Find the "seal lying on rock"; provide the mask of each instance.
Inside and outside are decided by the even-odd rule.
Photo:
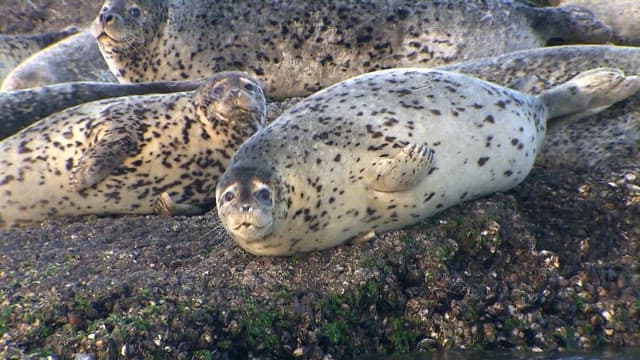
[[[51,216],[72,216],[90,214],[153,214],[154,201],[163,191],[180,201],[192,213],[201,212],[200,206],[213,206],[215,185],[231,156],[244,140],[264,126],[265,102],[263,93],[257,81],[244,73],[231,72],[216,75],[196,91],[162,95],[135,96],[105,100],[84,104],[50,116],[0,143],[0,217],[3,227],[38,220]]]
[[[5,78],[9,72],[22,61],[28,57],[49,45],[58,41],[77,32],[77,28],[73,27],[69,27],[60,31],[56,31],[42,34],[29,34],[7,35],[0,35],[0,81]]]
[[[21,63],[7,75],[0,88],[1,91],[15,90],[29,88],[51,84],[77,81],[117,82],[115,76],[111,73],[100,52],[94,38],[89,31],[82,31],[42,50],[32,55]]]
[[[609,40],[610,30],[587,11],[559,8],[534,8],[521,1],[495,0],[458,0],[400,1],[370,0],[353,2],[344,0],[291,2],[271,1],[244,2],[201,0],[107,0],[91,28],[109,67],[121,82],[133,82],[200,78],[218,71],[240,69],[252,73],[264,82],[268,97],[281,98],[306,95],[352,76],[379,69],[404,66],[430,67],[463,60],[543,46],[551,39],[575,43],[602,43]]]
[[[243,144],[232,158],[216,189],[216,205],[223,225],[242,248],[256,255],[286,255],[335,246],[349,240],[360,242],[373,238],[375,232],[397,229],[414,223],[458,203],[487,194],[512,188],[528,175],[543,141],[547,119],[578,116],[602,109],[640,90],[640,78],[626,76],[614,69],[598,69],[586,72],[568,82],[534,97],[465,75],[437,70],[411,69],[393,69],[366,74],[338,83],[303,100]]]
[[[193,90],[203,84],[204,80],[193,80],[191,81],[169,82],[157,82],[129,84],[86,82],[76,82],[51,85],[29,89],[0,92],[0,139],[6,138],[40,119],[73,106],[97,100],[122,96],[180,92]]]

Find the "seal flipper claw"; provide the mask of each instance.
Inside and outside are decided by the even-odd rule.
[[[411,188],[423,180],[430,172],[434,166],[434,151],[425,145],[412,144],[408,144],[397,154],[393,157],[375,162],[372,167],[373,172],[369,184],[374,190],[385,192],[392,192],[403,191]]]
[[[353,238],[351,239],[350,243],[353,245],[359,245],[371,240],[376,237],[376,235],[374,231],[370,230],[371,231],[366,231],[359,234]]]
[[[80,158],[77,165],[71,171],[69,182],[70,186],[77,191],[81,191],[94,185],[100,182],[106,177],[127,158],[136,152],[138,145],[138,140],[129,131],[119,128],[105,131],[96,143],[90,146]]]
[[[179,216],[181,215],[186,216],[199,215],[205,212],[198,206],[186,204],[182,204],[175,202],[167,192],[164,192],[158,196],[154,202],[153,207],[155,213],[159,215],[166,216]]]

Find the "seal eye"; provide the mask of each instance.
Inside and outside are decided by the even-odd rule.
[[[250,83],[248,83],[244,85],[244,88],[252,92],[258,92],[258,88],[254,85]]]
[[[136,7],[133,7],[128,10],[128,11],[131,17],[137,18],[139,17],[141,13],[140,14],[140,9]]]
[[[232,201],[235,197],[235,193],[234,195],[233,191],[229,190],[230,191],[225,192],[222,197],[221,199],[221,203],[224,203],[222,204]]]
[[[271,205],[272,202],[271,197],[271,193],[268,189],[264,188],[262,188],[254,193],[254,197],[258,200],[258,202]]]
[[[215,86],[212,91],[214,95],[218,96],[222,94],[224,90],[224,86]]]

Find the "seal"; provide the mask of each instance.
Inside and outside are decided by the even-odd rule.
[[[0,87],[1,91],[15,90],[29,88],[58,83],[87,81],[104,82],[117,82],[116,78],[110,71],[100,52],[93,36],[89,31],[82,31],[37,52],[23,61],[8,74]]]
[[[640,94],[636,94],[599,113],[576,122],[553,121],[549,125],[542,148],[536,159],[536,164],[547,167],[559,167],[592,172],[606,172],[614,169],[640,167],[640,154],[638,147],[640,143]],[[611,67],[620,69],[625,73],[636,73],[640,67],[640,47],[601,45],[567,45],[523,50],[493,57],[475,59],[459,63],[437,67],[436,69],[458,72],[502,85],[521,89],[522,84],[527,86],[526,93],[537,94],[567,81],[579,73],[598,67]],[[288,104],[272,115],[274,119],[293,104]]]
[[[90,82],[76,82],[57,84],[28,89],[0,92],[0,139],[6,138],[33,123],[56,112],[81,104],[102,99],[134,95],[191,91],[203,84],[203,80],[191,80],[193,81],[169,82],[156,82],[129,84]]]
[[[498,191],[508,190],[523,181],[530,171],[543,141],[547,119],[578,118],[628,97],[640,89],[640,78],[625,76],[616,69],[601,68],[582,73],[573,79],[538,96],[531,96],[475,78],[451,72],[413,68],[385,70],[362,75],[334,85],[303,100],[244,143],[236,152],[216,188],[216,203],[221,222],[240,247],[256,255],[288,255],[335,246],[350,240],[357,243],[373,238],[377,232],[405,227],[461,202]]]
[[[59,31],[48,32],[41,34],[22,34],[12,35],[0,34],[0,80],[5,78],[11,71],[15,67],[23,60],[47,46],[56,42],[77,32],[77,28],[72,26]]]
[[[215,185],[234,151],[248,137],[264,126],[265,100],[259,82],[245,73],[231,72],[216,75],[195,91],[161,95],[132,96],[87,103],[50,116],[0,143],[0,217],[5,228],[56,216],[102,215],[111,214],[154,214],[154,204],[161,193],[166,192],[191,213],[201,212],[208,206],[213,207]]]
[[[640,17],[640,3],[636,0],[611,0],[607,1],[595,0],[560,0],[558,3],[563,7],[576,7],[580,9],[585,9],[592,12],[597,18],[601,20],[611,29],[612,33],[611,40],[614,44],[640,46],[640,23],[638,20]]]
[[[356,2],[344,0],[292,2],[263,1],[244,3],[228,0],[219,1],[205,0],[106,0],[91,28],[109,68],[121,82],[132,82],[191,79],[203,77],[222,70],[246,70],[264,83],[266,96],[277,99],[306,95],[352,76],[384,68],[413,66],[428,67],[546,45],[549,41],[576,43],[604,43],[610,38],[610,30],[587,11],[559,8],[537,8],[520,1],[497,0],[491,1],[479,0],[461,1],[455,0],[401,1],[369,0]]]

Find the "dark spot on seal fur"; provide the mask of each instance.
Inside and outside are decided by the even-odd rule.
[[[478,160],[478,165],[481,166],[485,165],[485,163],[491,158],[487,157],[480,157]]]

